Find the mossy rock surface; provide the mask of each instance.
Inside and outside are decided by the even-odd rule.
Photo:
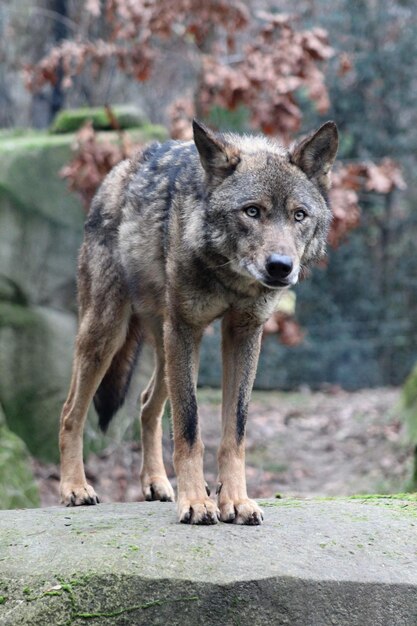
[[[57,437],[59,415],[71,372],[72,347],[76,324],[76,300],[75,277],[78,250],[81,243],[85,213],[76,197],[67,191],[66,184],[58,175],[59,169],[70,159],[70,140],[38,133],[30,133],[0,140],[0,395],[9,428],[26,443],[31,453],[46,460],[58,460]]]
[[[45,460],[58,461],[58,432],[59,416],[67,391],[71,374],[72,350],[76,327],[76,319],[74,315],[43,307],[20,306],[14,303],[0,301],[0,398],[5,412],[8,425],[26,444],[33,455]]]
[[[32,455],[45,461],[57,462],[59,458],[58,441],[59,419],[62,407],[68,392],[71,375],[73,350],[78,322],[73,314],[51,308],[23,306],[15,303],[0,301],[0,400],[3,404],[8,425],[26,444]],[[90,410],[85,430],[84,447],[86,456],[91,451],[99,452],[111,442],[118,442],[133,435],[138,412],[136,401],[151,375],[153,361],[150,348],[146,347],[142,352],[138,371],[135,375],[124,406],[113,421],[106,436],[99,430],[97,417],[93,409]]]
[[[406,380],[402,392],[402,407],[408,426],[410,437],[415,444],[417,444],[417,365],[416,365]]]
[[[0,405],[0,509],[4,509],[27,508],[39,506],[40,502],[38,490],[32,473],[29,464],[29,453],[23,441],[7,427],[4,414]]]
[[[262,527],[240,527],[229,523],[210,526],[190,526],[176,523],[175,504],[163,503],[115,504],[73,509],[56,508],[0,513],[0,556],[2,566],[0,577],[0,623],[5,626],[45,626],[90,624],[94,626],[150,625],[259,626],[386,626],[414,625],[417,612],[417,542],[415,501],[374,497],[373,502],[344,499],[330,501],[290,499],[262,501],[266,521]]]
[[[30,133],[25,135],[0,140],[0,274],[14,282],[32,303],[53,305],[65,310],[75,310],[75,277],[78,251],[82,241],[85,212],[78,197],[68,191],[66,182],[59,175],[60,170],[72,158],[71,147],[74,140],[74,135],[51,136],[44,133]],[[165,138],[166,131],[160,127],[149,125],[132,133],[132,141],[142,143]],[[99,133],[99,139],[117,141],[117,133]]]
[[[71,146],[73,140],[72,136],[58,137],[49,136],[43,133],[30,133],[23,136],[0,141],[0,212],[4,198],[13,204],[13,208],[25,213],[27,218],[34,214],[57,225],[77,229],[81,234],[85,215],[81,203],[76,196],[68,191],[66,182],[59,175],[60,170],[71,158]]]
[[[84,125],[87,121],[91,120],[93,127],[97,130],[114,130],[111,120],[104,107],[84,107],[75,109],[66,109],[59,112],[56,116],[52,124],[51,129],[51,133],[68,133],[75,132]],[[129,105],[115,105],[110,108],[121,129],[125,129],[135,127],[140,127],[148,123],[148,121],[143,112],[137,107]]]
[[[60,412],[68,391],[76,326],[76,272],[78,251],[82,241],[85,212],[77,196],[68,192],[66,183],[59,175],[59,171],[71,158],[71,147],[75,138],[73,134],[57,135],[35,132],[0,133],[0,400],[3,404],[9,428],[24,440],[33,455],[45,460],[56,461],[58,457],[58,429]],[[166,130],[145,123],[141,128],[132,130],[132,141],[142,143],[166,137]],[[93,414],[87,426],[86,449],[100,450],[107,442],[97,430],[96,418]],[[99,140],[118,141],[118,134],[114,132],[97,133]],[[127,426],[122,415],[116,422],[115,433],[126,432]]]

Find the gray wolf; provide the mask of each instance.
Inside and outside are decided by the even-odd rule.
[[[86,223],[78,270],[79,323],[69,395],[62,410],[60,432],[62,502],[68,505],[97,504],[99,499],[85,477],[82,452],[83,428],[87,411],[93,397],[101,426],[104,430],[124,399],[141,343],[146,339],[154,343],[155,369],[141,400],[142,465],[140,479],[146,500],[174,501],[175,497],[162,461],[161,418],[166,400],[170,400],[172,412],[178,520],[187,524],[213,524],[220,521],[254,525],[262,523],[263,515],[257,503],[248,498],[245,479],[245,428],[250,396],[257,366],[263,324],[275,309],[281,294],[298,280],[301,270],[324,255],[331,214],[326,198],[331,167],[335,159],[339,140],[336,125],[331,121],[289,149],[263,137],[216,133],[194,120],[194,141],[152,144],[136,156],[120,163],[110,172],[94,198]],[[203,473],[203,444],[200,434],[196,396],[199,343],[206,325],[222,317],[223,398],[221,441],[218,454],[217,502],[209,497]]]

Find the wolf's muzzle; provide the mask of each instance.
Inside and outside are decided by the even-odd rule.
[[[284,255],[273,253],[266,259],[265,267],[267,274],[268,279],[272,282],[285,282],[291,273],[293,269],[293,262],[291,257]]]

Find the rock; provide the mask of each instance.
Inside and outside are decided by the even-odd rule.
[[[118,504],[76,509],[56,508],[0,513],[0,556],[2,560],[0,621],[3,626],[70,624],[76,626],[87,623],[93,625],[169,625],[314,626],[401,626],[414,624],[417,611],[417,521],[416,500],[373,498],[368,499],[312,500],[272,500],[261,502],[266,518],[263,527],[242,527],[224,524],[196,527],[175,523],[175,504],[159,503]]]
[[[65,182],[58,175],[60,169],[70,158],[71,139],[67,137],[52,137],[35,135],[0,141],[0,260],[1,274],[17,285],[28,301],[34,304],[46,304],[66,310],[75,310],[75,275],[78,250],[81,242],[85,215],[80,202],[75,195],[68,192]]]
[[[73,346],[76,329],[76,291],[75,280],[78,251],[82,240],[85,213],[76,195],[68,192],[65,181],[59,177],[60,168],[70,159],[74,135],[50,135],[43,133],[30,132],[19,135],[0,134],[0,401],[3,406],[9,428],[25,441],[32,454],[46,461],[56,461],[58,457],[57,437],[59,416],[70,383]],[[86,453],[89,449],[100,450],[108,441],[98,431],[93,411],[86,431]],[[161,137],[161,128],[146,124],[134,131],[133,141],[146,141]],[[131,421],[132,405],[129,413],[123,411],[109,437],[126,432]],[[141,361],[148,376],[151,362],[146,363],[146,350]],[[98,136],[116,140],[118,133],[103,133]]]
[[[3,411],[0,405],[0,509],[9,509],[39,506],[39,493],[29,466],[29,454],[24,442],[7,427]]]
[[[33,456],[45,461],[57,462],[59,458],[58,441],[59,418],[68,390],[71,376],[73,345],[75,340],[77,321],[73,314],[47,307],[31,307],[0,301],[0,397],[6,414],[9,427],[25,442]],[[137,412],[136,401],[150,376],[152,367],[152,357],[150,349],[146,348],[142,352],[138,372],[135,376],[125,405],[113,421],[107,434],[103,435],[98,427],[96,414],[91,407],[85,431],[84,445],[86,456],[91,451],[100,451],[110,442],[120,442],[128,434],[130,439]]]
[[[88,120],[92,121],[94,129],[99,130],[115,130],[104,107],[85,107],[74,109],[64,109],[57,114],[52,124],[51,129],[51,133],[68,133],[75,132],[85,124]],[[116,105],[111,107],[111,111],[118,123],[121,129],[125,129],[135,127],[140,127],[149,123],[148,122],[142,111],[137,107],[130,105]]]
[[[68,191],[66,183],[59,175],[60,169],[71,159],[71,147],[75,135],[58,135],[52,136],[42,133],[32,133],[22,136],[0,140],[0,273],[16,284],[31,303],[53,306],[61,309],[75,311],[75,279],[78,250],[82,240],[85,212],[77,196]],[[161,136],[160,128],[149,124],[132,134],[132,140],[145,143]],[[116,141],[117,133],[102,133],[98,136]]]
[[[59,417],[69,384],[73,344],[76,328],[76,317],[72,314],[45,307],[24,306],[0,300],[0,396],[6,414],[9,427],[25,441],[32,455],[47,461],[58,461],[58,431]]]

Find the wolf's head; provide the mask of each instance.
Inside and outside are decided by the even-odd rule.
[[[334,122],[328,122],[289,150],[263,137],[216,134],[195,120],[194,125],[194,139],[206,177],[208,186],[205,237],[211,250],[225,258],[230,270],[251,281],[255,281],[273,289],[287,287],[297,282],[301,268],[322,257],[325,251],[327,234],[331,219],[331,212],[327,202],[327,194],[330,184],[330,171],[336,156],[338,144],[338,132]]]

